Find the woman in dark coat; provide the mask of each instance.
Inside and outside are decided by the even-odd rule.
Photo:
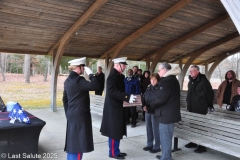
[[[81,59],[76,59],[69,62],[70,63],[69,69],[72,70],[69,76],[64,83],[63,101],[65,112],[67,119],[67,124],[66,139],[64,151],[68,152],[67,153],[67,160],[74,160],[78,158],[82,160],[82,154],[86,152],[90,152],[94,150],[93,142],[92,125],[91,115],[90,108],[90,104],[89,91],[93,91],[99,89],[100,85],[95,77],[93,77],[91,82],[86,80],[85,78],[79,75],[84,74],[85,58],[79,58]],[[91,75],[88,76],[91,77]]]
[[[103,115],[101,127],[100,131],[102,135],[109,137],[109,157],[119,159],[124,159],[124,156],[126,156],[126,153],[121,153],[119,148],[120,140],[120,139],[124,138],[122,137],[127,135],[126,128],[126,124],[124,115],[125,111],[125,108],[123,108],[123,101],[125,101],[129,102],[132,96],[126,93],[125,92],[124,77],[122,73],[125,69],[127,64],[126,61],[126,57],[122,58],[113,59],[114,63],[114,67],[111,71],[107,79],[106,88],[106,94],[104,106],[103,111]]]

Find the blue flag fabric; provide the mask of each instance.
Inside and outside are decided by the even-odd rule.
[[[16,103],[13,107],[8,117],[12,119],[19,120],[20,122],[24,122],[25,123],[30,124],[30,121],[29,116],[28,118],[25,112],[22,108],[19,103]]]

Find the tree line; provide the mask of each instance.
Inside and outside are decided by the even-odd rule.
[[[49,75],[51,75],[52,67],[51,63],[52,59],[52,57],[51,56],[41,55],[19,54],[5,53],[1,53],[0,51],[0,69],[2,80],[5,81],[5,73],[10,73],[23,74],[26,83],[30,83],[30,77],[36,74],[39,74],[44,75],[43,81],[47,81],[48,74]],[[222,82],[225,78],[225,74],[228,70],[232,70],[236,73],[238,80],[239,78],[239,53],[236,54],[227,58],[223,61],[218,66],[213,73],[212,78],[216,78],[221,80]],[[101,59],[87,58],[87,66],[91,68],[94,74],[95,73],[97,72],[97,67],[100,66],[103,68],[103,73],[105,69],[105,63],[104,59]],[[59,73],[60,74],[67,74],[69,73],[68,66],[68,61],[69,61],[75,58],[76,57],[66,57],[64,56],[61,60],[60,64]],[[144,71],[145,69],[146,71],[146,66],[145,62],[135,61],[128,61],[128,64],[124,74],[127,75],[127,70],[133,68],[133,66],[137,66]],[[201,72],[203,73],[205,72],[205,68],[204,66],[200,66]],[[154,72],[157,72],[157,66],[155,70]],[[178,65],[176,64],[171,64],[174,65]],[[211,64],[208,66],[211,67]]]

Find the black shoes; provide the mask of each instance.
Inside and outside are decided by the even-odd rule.
[[[202,146],[197,146],[199,147],[195,150],[193,151],[196,153],[202,153],[206,152],[206,147]]]
[[[187,148],[197,148],[199,146],[196,144],[191,142],[187,144],[184,146]]]
[[[132,124],[131,127],[131,128],[135,128],[136,126],[136,124]]]
[[[126,156],[128,155],[125,153],[121,153],[117,156],[109,156],[110,158],[121,159],[125,159],[125,155]]]
[[[152,147],[144,147],[143,149],[144,151],[148,151],[152,150]]]
[[[120,153],[119,155],[123,156],[127,156],[127,154],[125,153]]]
[[[124,156],[119,154],[118,156],[109,156],[110,158],[121,159],[125,159],[125,157]]]
[[[160,155],[156,155],[157,160],[158,159],[161,159],[161,156]]]
[[[148,151],[151,153],[156,153],[161,151],[161,149],[152,149]]]

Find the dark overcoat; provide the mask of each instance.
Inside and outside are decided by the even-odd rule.
[[[130,95],[124,92],[125,88],[124,83],[124,76],[118,72],[115,68],[113,68],[110,73],[107,79],[106,86],[106,93],[103,111],[103,115],[102,122],[100,130],[101,134],[108,137],[118,140],[122,139],[123,135],[127,135],[125,117],[124,118],[125,109],[123,106],[123,101],[129,101]]]
[[[164,74],[164,75],[161,79],[158,84],[158,88],[153,91],[157,93],[155,95],[153,98],[150,103],[150,107],[154,109],[155,109],[155,118],[157,118],[158,122],[164,124],[170,124],[175,123],[181,120],[180,107],[180,86],[178,81],[176,77],[180,72],[181,71],[179,67],[175,67]]]
[[[89,92],[101,88],[96,78],[92,78],[92,82],[88,81],[83,77],[78,75],[76,72],[72,71],[67,79],[65,80],[64,85],[63,101],[65,112],[67,119],[67,126],[65,146],[64,150],[68,153],[81,153],[90,152],[94,150],[93,144],[92,123],[90,109],[90,103]]]
[[[95,74],[98,81],[100,85],[100,87],[99,91],[101,91],[101,93],[104,89],[105,77],[105,75],[102,71],[99,75],[98,73]]]
[[[194,80],[193,78],[189,76],[189,79],[187,96],[186,101],[187,99],[187,109],[191,112],[197,113],[200,114],[207,114],[208,111],[208,107],[213,107],[213,103],[214,93],[212,89],[212,87],[206,76],[200,73],[199,73],[197,77]]]

